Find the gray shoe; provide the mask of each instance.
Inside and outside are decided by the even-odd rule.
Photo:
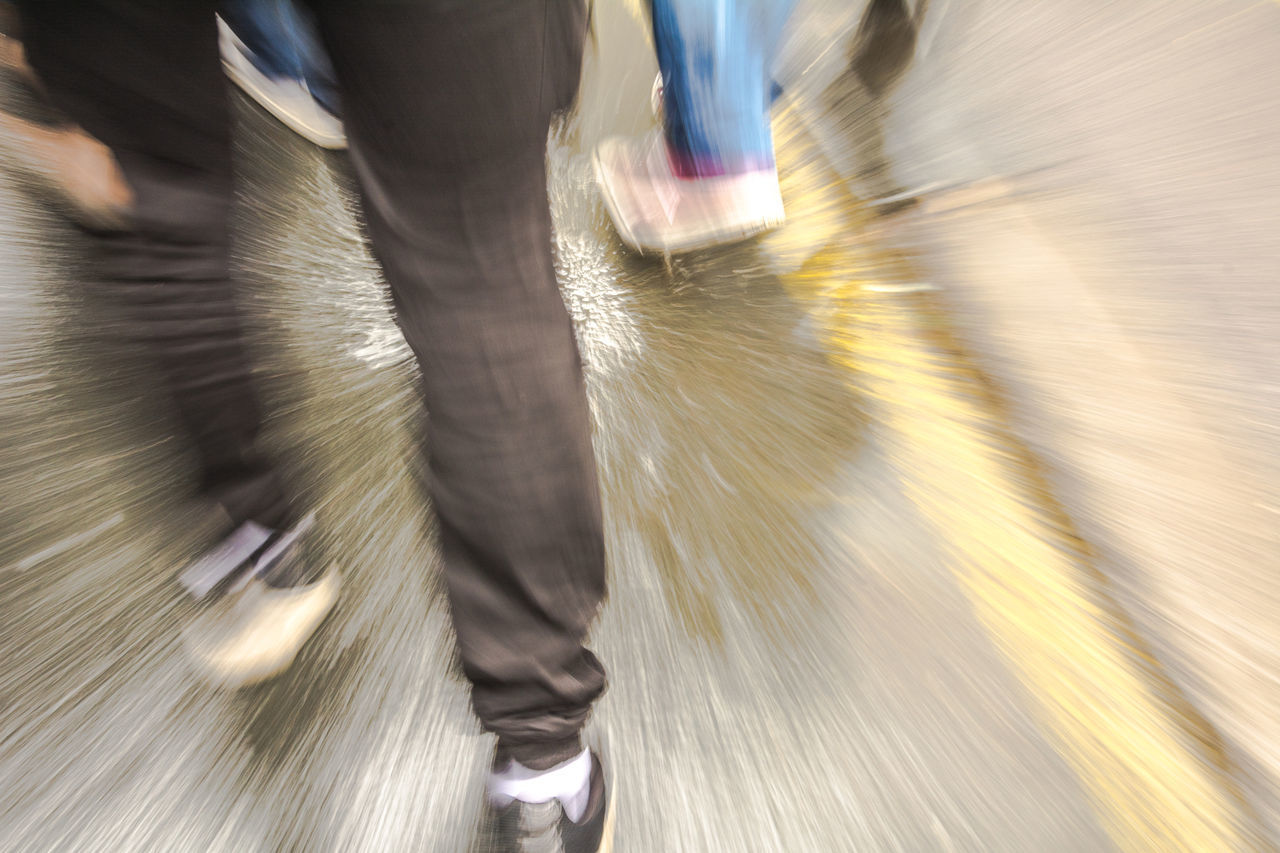
[[[472,848],[473,853],[610,853],[613,849],[614,808],[599,756],[593,751],[588,803],[582,819],[576,822],[569,818],[559,800],[532,804],[514,800],[501,807],[486,801],[478,833]]]

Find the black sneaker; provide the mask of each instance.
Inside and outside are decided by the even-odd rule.
[[[334,568],[317,574],[314,561],[308,558],[306,540],[314,518],[310,516],[286,531],[272,531],[246,557],[240,554],[261,536],[245,534],[242,526],[232,537],[234,548],[225,543],[200,562],[207,563],[217,554],[223,563],[236,564],[210,587],[208,578],[221,572],[194,567],[184,574],[183,582],[194,594],[203,589],[204,597],[213,599],[183,631],[184,646],[205,679],[223,687],[242,687],[265,680],[285,670],[331,610],[337,598],[341,579]]]
[[[584,816],[580,822],[570,821],[559,800],[534,804],[526,803],[516,800],[501,808],[486,801],[476,841],[471,853],[610,853],[613,848],[613,812],[611,800],[598,755],[593,752],[588,803]]]

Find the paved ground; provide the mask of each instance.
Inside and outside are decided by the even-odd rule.
[[[1280,228],[1280,4],[1247,0],[1055,4],[933,1],[916,61],[891,98],[885,132],[897,182],[910,186],[977,179],[982,186],[944,200],[899,233],[931,280],[941,283],[955,330],[1003,393],[1015,431],[1035,452],[1122,604],[1180,687],[1221,735],[1249,793],[1275,834],[1280,825],[1280,591],[1274,576],[1280,561],[1280,456],[1276,452],[1280,415],[1280,296],[1275,235]]]

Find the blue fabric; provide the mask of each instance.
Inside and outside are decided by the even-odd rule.
[[[773,79],[772,67],[794,0],[652,0],[654,37],[658,61],[663,76],[665,131],[668,149],[677,172],[685,176],[729,174],[774,166],[769,108],[780,91]]]
[[[287,77],[304,83],[319,104],[335,115],[339,114],[339,101],[335,75],[309,12],[298,7],[294,0],[223,0],[221,15],[224,21],[250,51],[250,59],[261,72],[273,78]]]

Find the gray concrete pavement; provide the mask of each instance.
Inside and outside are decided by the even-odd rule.
[[[936,198],[910,225],[910,241],[945,294],[962,337],[1005,393],[1019,433],[1050,466],[1055,488],[1116,584],[1119,597],[1185,690],[1229,743],[1254,796],[1274,826],[1280,825],[1280,622],[1277,430],[1280,393],[1275,371],[1280,348],[1280,263],[1274,236],[1280,228],[1280,6],[1245,2],[1025,4],[950,1],[932,3],[915,64],[890,99],[885,129],[895,180],[904,187],[986,179],[974,192]]]

